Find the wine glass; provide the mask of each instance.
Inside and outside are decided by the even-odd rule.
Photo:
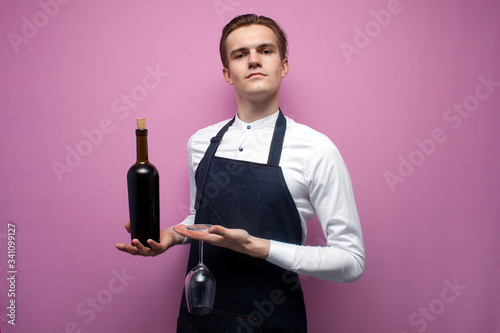
[[[185,281],[185,292],[188,311],[193,314],[200,315],[204,315],[210,313],[214,303],[216,282],[213,275],[203,262],[203,241],[200,241],[199,248],[199,262],[187,275]],[[207,232],[212,225],[208,224],[196,224],[187,226],[188,230],[203,232]]]

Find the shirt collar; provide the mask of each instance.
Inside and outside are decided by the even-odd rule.
[[[233,125],[242,130],[255,129],[256,129],[272,125],[274,126],[277,120],[279,113],[279,108],[276,112],[264,118],[262,118],[258,120],[251,123],[247,123],[243,121],[236,115]]]

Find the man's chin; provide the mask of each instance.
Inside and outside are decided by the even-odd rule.
[[[252,87],[240,93],[239,95],[242,96],[250,98],[262,98],[267,96],[271,96],[279,93],[279,87],[277,88],[262,87],[258,86],[260,87]]]

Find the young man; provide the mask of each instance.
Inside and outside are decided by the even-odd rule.
[[[350,179],[345,165],[336,147],[326,136],[284,116],[279,109],[279,95],[281,80],[288,74],[287,43],[285,35],[274,21],[266,17],[250,14],[235,18],[224,28],[220,44],[220,50],[224,77],[227,83],[234,86],[237,102],[237,114],[232,120],[219,123],[199,131],[189,139],[188,154],[191,185],[191,215],[178,225],[161,232],[160,244],[148,239],[151,250],[134,240],[133,245],[120,243],[116,248],[134,255],[154,256],[164,252],[169,248],[190,239],[205,241],[205,262],[215,276],[217,287],[214,309],[209,315],[197,316],[188,313],[182,299],[177,332],[306,332],[307,328],[304,303],[297,273],[340,282],[357,281],[364,269],[364,247]],[[327,239],[327,247],[303,247],[309,221],[316,212]],[[185,226],[194,223],[215,225],[206,234],[187,230]],[[188,269],[196,265],[198,260],[197,243],[192,241]]]

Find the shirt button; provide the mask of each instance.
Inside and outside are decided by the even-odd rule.
[[[238,151],[239,150],[241,153],[243,151],[243,147],[239,147]]]
[[[251,125],[247,125],[247,129],[251,129]]]

